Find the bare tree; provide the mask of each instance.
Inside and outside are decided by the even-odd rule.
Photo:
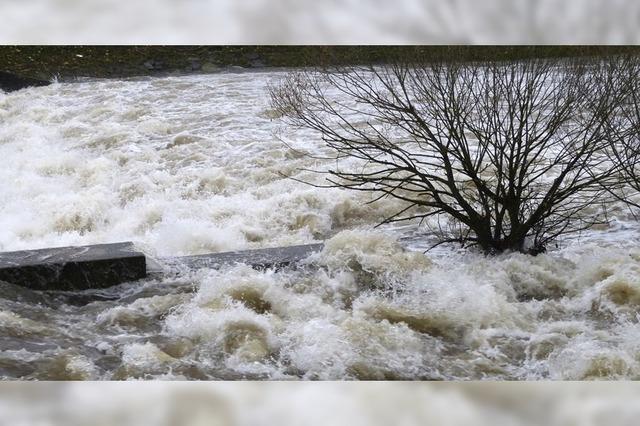
[[[328,174],[326,186],[379,193],[380,197],[393,197],[407,202],[405,207],[385,223],[420,218],[440,231],[441,242],[459,242],[465,245],[476,245],[489,253],[513,250],[535,254],[544,251],[549,242],[561,235],[581,231],[606,220],[606,202],[611,199],[610,190],[620,183],[616,180],[617,164],[608,161],[607,148],[611,143],[611,125],[628,96],[628,85],[622,82],[628,76],[620,59],[593,61],[539,60],[505,63],[396,63],[389,65],[301,71],[291,73],[270,90],[272,105],[288,124],[318,131],[335,162],[336,168],[316,171]],[[363,160],[363,169],[344,168],[341,161],[346,158]]]
[[[640,202],[632,196],[640,194],[640,62],[636,60],[630,60],[625,69],[627,76],[623,79],[622,84],[626,84],[624,91],[628,98],[617,115],[611,118],[608,131],[611,136],[611,145],[608,151],[611,162],[619,165],[619,180],[625,184],[613,188],[607,187],[611,195],[617,199],[625,202],[631,209],[633,215],[637,220],[640,209]]]

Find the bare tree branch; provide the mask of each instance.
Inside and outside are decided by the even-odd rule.
[[[395,63],[391,65],[308,70],[291,73],[278,84],[270,88],[271,102],[287,124],[317,131],[336,163],[336,167],[315,171],[328,174],[326,186],[378,193],[379,197],[395,197],[407,205],[382,223],[436,217],[441,241],[477,245],[487,252],[510,250],[539,253],[558,236],[581,231],[606,220],[607,201],[622,197],[621,171],[640,188],[640,153],[637,61],[633,58],[614,57],[598,60],[535,60],[507,63],[442,64]],[[362,160],[362,170],[342,168],[340,159]]]

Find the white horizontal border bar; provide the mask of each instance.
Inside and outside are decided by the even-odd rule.
[[[3,0],[0,4],[0,44],[459,44],[637,44],[640,40],[640,31],[637,24],[640,17],[640,3],[632,0],[321,0],[138,0],[124,2],[113,0]]]

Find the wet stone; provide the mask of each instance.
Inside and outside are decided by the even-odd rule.
[[[95,245],[78,247],[68,247],[0,253],[0,280],[35,290],[57,290],[68,291],[101,288],[105,288],[126,282],[146,278],[146,260],[144,254],[135,250],[131,242],[120,243]]]
[[[324,244],[314,244],[300,245],[287,247],[247,250],[188,256],[171,259],[164,259],[164,263],[178,263],[193,268],[218,268],[225,265],[230,265],[238,263],[244,263],[250,265],[254,268],[260,270],[273,268],[276,269],[291,266],[305,259],[314,253],[322,250]]]

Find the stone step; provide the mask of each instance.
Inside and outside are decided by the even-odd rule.
[[[106,288],[129,281],[138,280],[147,276],[145,255],[135,249],[133,243],[128,242],[105,244],[75,247],[63,247],[0,253],[0,280],[35,290],[58,290],[67,291]]]

